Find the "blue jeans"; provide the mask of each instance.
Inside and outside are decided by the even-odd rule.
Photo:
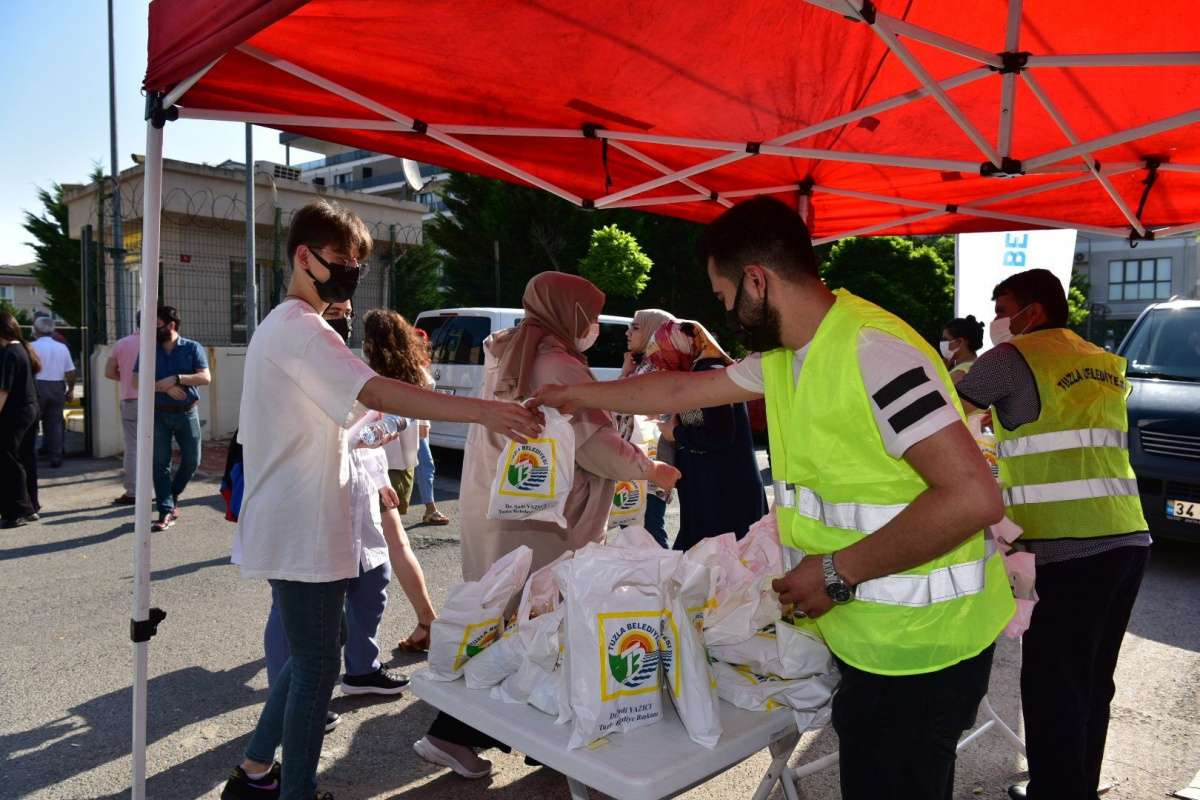
[[[157,508],[160,513],[167,513],[175,508],[176,500],[182,493],[198,467],[201,452],[200,423],[198,411],[193,409],[185,413],[155,411],[154,422],[154,444],[153,477]],[[181,454],[181,463],[172,477],[172,436],[178,444]]]
[[[648,495],[644,524],[646,529],[664,549],[669,547],[665,526],[665,519],[667,503],[652,492]]]
[[[349,580],[346,597],[347,636],[344,648],[345,669],[346,675],[355,676],[371,674],[380,668],[378,632],[387,601],[386,588],[391,578],[391,567],[387,562],[369,571],[360,570],[359,578]],[[272,584],[272,605],[264,633],[264,646],[269,684],[273,685],[286,664],[291,654],[281,617],[278,589]]]
[[[340,645],[341,623],[349,579],[325,583],[270,580],[291,655],[275,679],[246,752],[247,759],[268,764],[274,760],[276,748],[283,746],[280,800],[311,800],[316,792],[316,777],[330,699],[340,671]]]
[[[418,501],[422,504],[429,504],[434,502],[434,491],[435,467],[428,439],[427,437],[419,439],[418,454],[418,461],[415,472],[414,486]]]

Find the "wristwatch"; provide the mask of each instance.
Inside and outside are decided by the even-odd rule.
[[[182,384],[181,376],[178,374],[176,374],[175,379],[175,385],[177,386],[181,386]]]
[[[844,604],[853,599],[854,594],[852,589],[836,571],[833,560],[833,554],[827,554],[822,557],[826,593],[835,604]]]

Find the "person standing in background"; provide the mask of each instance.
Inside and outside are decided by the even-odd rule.
[[[442,526],[449,524],[450,520],[437,508],[434,490],[436,469],[429,441],[430,426],[428,421],[418,421],[418,432],[417,464],[414,477],[414,485],[418,501],[425,505],[425,512],[422,520],[423,524]],[[424,355],[424,368],[427,378],[426,388],[435,389],[437,384],[429,373],[431,361],[428,335],[422,328],[414,327],[415,333],[419,336]]]
[[[978,351],[982,348],[984,325],[971,314],[964,318],[954,318],[944,326],[939,348],[954,383],[958,384],[967,374],[976,360]]]
[[[37,478],[35,453],[36,423],[38,411],[34,377],[41,367],[38,354],[24,340],[16,319],[9,312],[0,312],[0,490],[0,528],[8,529],[22,526],[37,519]]]
[[[132,333],[122,338],[114,345],[105,367],[105,377],[119,383],[120,399],[120,413],[124,443],[123,466],[123,481],[124,493],[112,501],[114,505],[131,505],[135,503],[136,469],[137,392],[134,376],[134,367],[138,357],[140,318]]]
[[[41,360],[42,368],[36,379],[39,409],[43,432],[43,449],[50,459],[50,467],[59,468],[63,459],[64,415],[65,405],[73,395],[76,379],[75,368],[68,347],[55,339],[55,322],[50,316],[36,318],[33,326],[37,336],[32,346]]]

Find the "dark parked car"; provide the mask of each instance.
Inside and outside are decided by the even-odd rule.
[[[1127,375],[1133,388],[1128,401],[1130,452],[1145,515],[1153,535],[1200,542],[1200,301],[1175,300],[1150,306],[1139,317],[1117,351],[1127,359]]]

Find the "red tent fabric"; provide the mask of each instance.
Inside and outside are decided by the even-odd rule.
[[[459,0],[453,3],[365,0],[212,0],[200,14],[191,0],[156,0],[150,6],[148,89],[166,92],[216,61],[178,100],[182,116],[240,120],[546,188],[583,205],[634,207],[704,221],[741,197],[766,191],[797,204],[810,185],[814,237],[832,238],[858,232],[925,233],[1061,226],[1119,235],[1145,231],[1163,236],[1195,229],[1200,221],[1200,6],[1192,0],[1161,0],[1132,16],[1129,4],[1099,0],[875,0],[690,0],[686,3]],[[699,166],[707,167],[679,181],[664,175]]]

